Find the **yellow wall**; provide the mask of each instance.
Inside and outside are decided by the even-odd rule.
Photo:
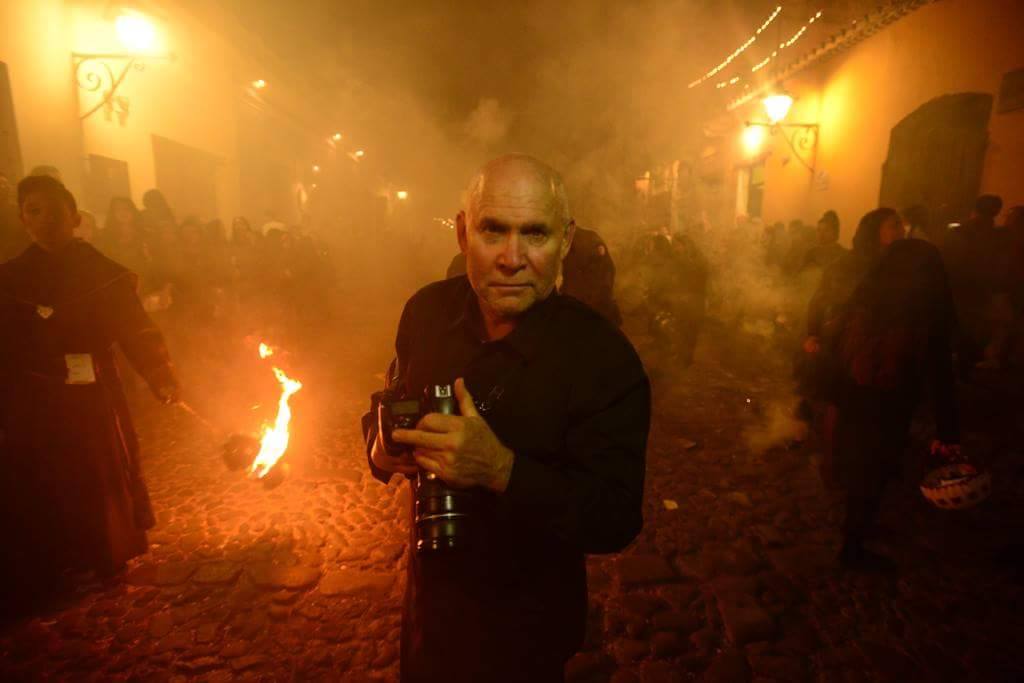
[[[156,185],[152,136],[157,135],[196,149],[219,160],[216,182],[219,217],[226,221],[241,211],[239,149],[241,108],[255,106],[271,130],[284,131],[280,115],[296,120],[289,112],[302,111],[304,99],[270,55],[260,48],[250,36],[240,35],[229,16],[218,22],[200,18],[173,0],[149,5],[159,29],[159,51],[174,53],[174,60],[144,59],[144,70],[131,70],[117,92],[128,99],[129,112],[123,119],[100,110],[85,120],[78,118],[96,102],[96,96],[79,88],[74,81],[72,53],[126,52],[113,29],[117,6],[104,0],[29,0],[0,3],[0,60],[8,64],[17,125],[25,172],[42,163],[59,167],[67,186],[81,198],[89,153],[121,160],[128,164],[132,197],[139,203],[144,192]],[[271,152],[261,150],[297,176],[312,152],[298,144]],[[287,134],[311,137],[323,133],[318,125],[293,122]],[[249,85],[254,78],[265,78],[271,86],[255,97]],[[284,220],[294,220],[296,215],[284,215]],[[322,148],[327,139],[316,137]]]
[[[769,221],[795,219],[814,220],[826,209],[836,209],[842,220],[844,241],[849,239],[860,216],[877,206],[882,167],[887,154],[891,129],[914,110],[937,96],[965,92],[990,93],[996,98],[989,127],[990,141],[983,170],[982,191],[1000,194],[1008,206],[1024,203],[1024,110],[997,114],[999,84],[1004,73],[1024,66],[1024,47],[1019,34],[1024,22],[1024,3],[1019,0],[940,0],[915,12],[849,50],[826,61],[783,85],[798,98],[787,120],[818,122],[821,127],[816,169],[829,175],[826,189],[812,183],[811,174],[794,161],[781,140],[769,140],[763,217]],[[756,105],[749,105],[739,118],[764,118]],[[737,160],[746,156],[737,149]]]
[[[35,166],[45,164],[60,168],[69,187],[76,192],[81,189],[81,129],[76,123],[76,89],[73,84],[69,50],[70,40],[69,25],[62,0],[38,0],[34,2],[0,2],[0,60],[7,64],[10,76],[13,101],[25,173]]]
[[[144,60],[144,70],[131,70],[117,93],[129,101],[129,112],[122,122],[116,114],[111,116],[102,110],[82,121],[84,151],[127,161],[130,170],[132,193],[137,202],[145,191],[156,186],[152,139],[155,134],[197,149],[220,160],[217,179],[218,209],[224,218],[238,213],[237,106],[247,81],[236,73],[234,51],[209,32],[179,16],[171,16],[160,23],[160,43],[175,56],[173,60]],[[81,52],[107,52],[121,49],[109,19],[93,6],[70,8],[74,50]],[[96,97],[80,90],[80,110],[84,113]]]

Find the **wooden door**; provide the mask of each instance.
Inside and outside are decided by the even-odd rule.
[[[0,61],[0,171],[6,175],[13,185],[21,179],[23,171],[22,161],[15,117],[14,107],[7,65]]]
[[[988,125],[993,104],[992,95],[980,93],[963,93],[938,97],[921,106],[892,129],[887,160],[883,166],[879,205],[900,209],[917,204],[925,205],[932,214],[932,221],[944,223],[963,219],[970,212],[979,190],[988,138]]]
[[[152,135],[156,184],[163,193],[179,221],[192,215],[202,220],[210,220],[219,217],[217,195],[217,177],[220,165],[218,158],[206,152],[160,136]]]
[[[115,197],[131,197],[128,165],[125,161],[94,154],[89,154],[83,207],[99,214],[105,214],[108,210],[111,199]]]

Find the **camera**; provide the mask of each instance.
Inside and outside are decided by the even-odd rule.
[[[452,489],[433,473],[420,470],[412,482],[414,495],[414,518],[417,552],[422,554],[439,551],[462,549],[472,544],[476,519],[474,513],[477,495],[470,490]],[[386,451],[391,457],[410,453],[413,447],[393,441],[392,435],[393,429],[413,429],[426,413],[459,414],[452,385],[428,385],[422,397],[410,397],[391,390],[383,392],[379,406],[379,432]]]

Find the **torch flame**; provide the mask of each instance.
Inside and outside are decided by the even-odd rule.
[[[290,378],[279,368],[274,367],[273,371],[282,388],[282,392],[278,405],[278,413],[273,427],[265,426],[262,438],[260,451],[254,460],[250,469],[250,474],[261,479],[267,475],[284,454],[288,446],[289,440],[289,425],[292,417],[289,401],[290,397],[300,390],[303,386],[301,382]],[[271,353],[270,348],[261,343],[260,352],[263,357],[264,348]]]

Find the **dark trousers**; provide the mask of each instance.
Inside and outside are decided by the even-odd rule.
[[[902,392],[893,392],[867,387],[850,387],[841,391],[837,403],[833,447],[835,477],[840,488],[845,491],[847,502],[843,530],[847,540],[858,542],[868,536],[876,520],[888,482],[901,470],[915,401]]]

